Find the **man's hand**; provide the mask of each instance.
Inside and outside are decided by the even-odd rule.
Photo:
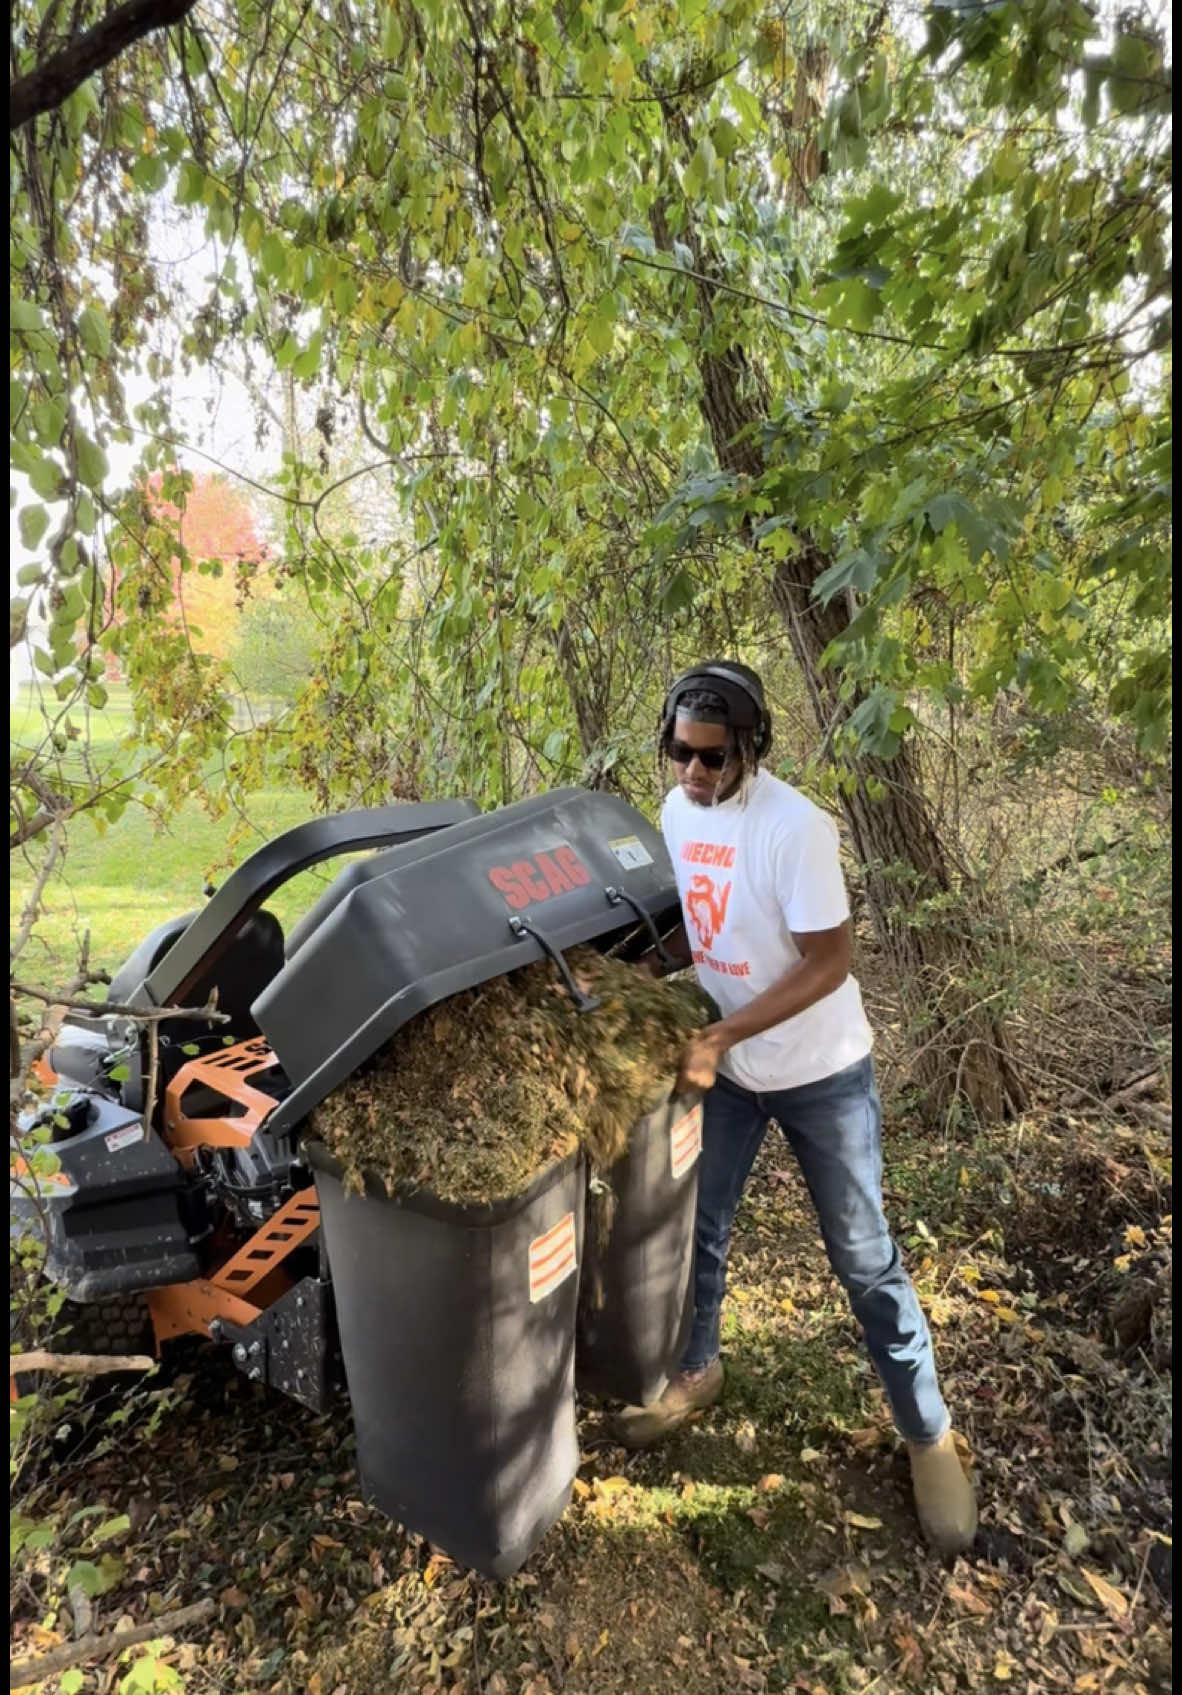
[[[713,1087],[717,1077],[718,1066],[729,1045],[719,1024],[706,1028],[693,1037],[682,1052],[675,1089],[676,1096],[706,1091]]]
[[[690,945],[683,924],[679,924],[675,929],[663,938],[664,951],[671,963],[664,964],[656,948],[648,949],[635,964],[634,968],[644,975],[659,981],[671,972],[686,969],[692,964]]]

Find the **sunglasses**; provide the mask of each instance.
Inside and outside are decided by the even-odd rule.
[[[731,750],[728,746],[704,748],[696,748],[678,739],[672,739],[669,744],[669,757],[677,765],[689,765],[696,757],[705,769],[712,771],[721,771],[731,757]]]

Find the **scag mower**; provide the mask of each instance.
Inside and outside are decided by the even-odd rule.
[[[679,916],[675,878],[660,838],[642,816],[613,795],[567,788],[485,814],[469,801],[395,806],[320,819],[287,832],[245,861],[198,911],[157,927],[136,949],[108,986],[110,1006],[178,1013],[146,1024],[122,1014],[68,1016],[40,1070],[48,1092],[25,1116],[24,1127],[47,1122],[59,1165],[32,1207],[25,1179],[12,1185],[12,1211],[47,1228],[46,1274],[74,1304],[137,1297],[146,1304],[157,1345],[193,1332],[227,1348],[240,1372],[322,1413],[329,1403],[339,1334],[333,1241],[326,1242],[316,1184],[327,1181],[304,1141],[308,1114],[412,1018],[442,999],[548,956],[565,982],[573,1016],[595,1012],[566,967],[563,950],[588,942],[631,958],[657,946]],[[363,849],[378,850],[350,862],[287,936],[264,902],[283,883],[316,863]],[[660,1351],[676,1347],[687,1294],[692,1187],[651,1226],[677,1235],[665,1259],[677,1313]],[[525,1314],[571,1293],[564,1289],[522,1285]],[[414,1399],[417,1384],[384,1382],[373,1395]],[[688,1171],[684,1113],[678,1118],[679,1178]],[[346,1337],[345,1372],[359,1425],[362,1417]],[[561,1236],[583,1190],[545,1230]],[[570,1253],[577,1257],[583,1238],[582,1215],[569,1225]],[[349,1275],[350,1299],[363,1303],[366,1276]],[[227,1023],[183,1015],[213,1005]],[[375,1291],[391,1284],[384,1264],[369,1282]],[[400,1498],[378,1503],[400,1517]],[[371,1231],[366,1253],[384,1255]],[[395,1273],[413,1281],[413,1264]]]

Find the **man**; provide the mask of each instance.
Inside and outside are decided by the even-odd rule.
[[[721,1395],[720,1317],[732,1220],[769,1122],[774,1119],[793,1148],[812,1198],[831,1266],[848,1295],[910,1457],[918,1516],[927,1539],[946,1557],[968,1548],[977,1529],[975,1497],[957,1456],[937,1377],[928,1328],[884,1217],[881,1190],[881,1112],[870,1054],[872,1037],[851,969],[851,929],[834,825],[811,801],[761,767],[772,736],[760,677],[735,661],[707,661],[678,678],[667,697],[661,730],[661,751],[672,761],[677,781],[662,810],[662,829],[678,878],[685,928],[674,940],[723,1014],[694,1038],[680,1060],[679,1090],[706,1090],[696,1232],[694,1323],[680,1369],[657,1404],[622,1411],[617,1432],[633,1448],[655,1443]]]

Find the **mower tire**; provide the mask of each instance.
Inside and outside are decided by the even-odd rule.
[[[63,1354],[126,1355],[155,1353],[154,1333],[145,1297],[141,1292],[110,1296],[91,1303],[64,1302],[51,1336],[36,1345]],[[18,1397],[31,1393],[56,1380],[45,1371],[10,1374],[10,1387]],[[108,1374],[86,1379],[90,1383],[111,1383]]]
[[[59,1323],[53,1345],[63,1353],[126,1355],[155,1353],[154,1333],[145,1296],[140,1291],[109,1296],[95,1302],[81,1303],[66,1301],[59,1314]]]

